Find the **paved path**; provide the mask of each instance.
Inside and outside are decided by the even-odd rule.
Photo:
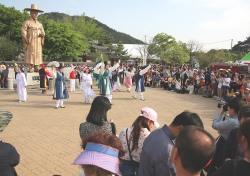
[[[50,95],[42,95],[38,89],[28,89],[28,103],[17,103],[17,95],[14,91],[6,90],[0,90],[0,109],[9,111],[13,113],[13,119],[3,132],[0,135],[0,139],[14,145],[21,156],[21,163],[16,167],[19,176],[29,176],[33,175],[46,176],[59,175],[68,176],[72,175],[76,176],[79,171],[79,167],[71,164],[76,156],[81,152],[80,145],[79,128],[79,124],[84,121],[91,106],[83,103],[83,96],[80,90],[70,94],[70,98],[64,102],[66,109],[54,109],[55,103]],[[108,117],[113,119],[117,126],[118,132],[123,128],[130,126],[140,113],[140,109],[145,106],[152,107],[158,114],[159,121],[160,125],[169,124],[177,114],[185,110],[189,110],[198,113],[202,118],[207,130],[216,136],[216,132],[211,127],[211,122],[215,113],[217,112],[217,102],[213,99],[204,98],[198,95],[182,95],[156,88],[147,88],[145,96],[146,101],[135,100],[131,97],[133,93],[121,92],[115,92],[113,95],[113,104],[112,108],[108,113]]]

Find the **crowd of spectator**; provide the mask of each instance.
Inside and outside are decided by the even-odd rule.
[[[145,85],[153,87],[161,87],[167,90],[183,94],[187,93],[192,94],[196,94],[201,95],[207,98],[211,98],[213,97],[222,102],[226,102],[232,97],[241,97],[244,101],[249,102],[250,100],[249,92],[250,90],[250,78],[247,73],[241,73],[232,72],[230,69],[226,70],[225,69],[213,70],[213,71],[208,68],[200,69],[196,69],[191,66],[186,66],[174,67],[171,69],[165,66],[158,65],[154,65],[149,71],[146,77]]]
[[[108,112],[112,109],[112,105],[108,98],[103,96],[97,96],[94,100],[85,121],[80,124],[79,131],[83,152],[77,157],[73,163],[81,166],[82,170],[79,175],[82,176],[147,176],[184,176],[197,176],[201,175],[214,176],[246,176],[250,175],[250,107],[248,104],[248,98],[246,94],[250,83],[246,75],[240,76],[236,73],[231,73],[230,71],[220,70],[216,72],[201,69],[197,70],[189,67],[174,68],[171,73],[166,67],[158,66],[154,65],[146,75],[145,86],[159,87],[179,93],[193,93],[205,95],[205,97],[215,97],[219,100],[223,101],[220,112],[216,114],[211,125],[219,134],[218,138],[214,139],[204,128],[203,122],[198,114],[188,111],[184,111],[176,116],[169,125],[165,124],[160,128],[157,120],[158,116],[156,111],[149,107],[141,108],[135,116],[135,120],[132,125],[124,129],[119,133],[113,120],[108,118]],[[18,163],[17,161],[10,162],[6,165],[3,161],[0,161],[0,173],[8,172],[13,175],[17,175],[14,168]],[[137,68],[129,68],[124,65],[115,71],[121,78],[121,84],[124,80],[124,72],[128,69],[137,71]],[[0,144],[0,151],[11,150],[5,147],[10,144]],[[0,158],[8,157],[6,152],[0,152]],[[159,129],[153,130],[153,126]]]
[[[167,175],[186,176],[196,176],[200,175],[217,176],[235,176],[237,175],[246,176],[250,174],[250,135],[250,106],[245,103],[238,97],[233,98],[229,100],[227,109],[221,107],[221,112],[215,115],[212,126],[219,133],[219,137],[215,140],[204,128],[203,123],[198,114],[189,111],[185,111],[176,116],[170,125],[165,124],[163,127],[152,131],[152,126],[159,127],[157,120],[157,112],[151,108],[145,107],[141,109],[139,115],[135,120],[130,127],[123,129],[117,138],[115,127],[115,122],[108,120],[107,113],[112,107],[110,103],[106,97],[96,97],[85,122],[80,125],[80,137],[82,138],[84,151],[77,157],[74,163],[82,166],[83,170],[81,174],[88,176],[92,175],[97,176],[115,175],[130,176],[163,176]],[[97,105],[103,106],[103,108],[96,108]],[[92,112],[98,112],[97,114]]]

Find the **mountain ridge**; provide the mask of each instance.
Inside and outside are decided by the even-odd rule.
[[[86,16],[84,16],[86,20],[93,20],[97,26],[98,27],[102,28],[105,33],[106,34],[112,37],[111,40],[112,43],[116,44],[120,43],[121,44],[145,44],[144,42],[131,36],[131,35],[121,32],[118,31],[99,21],[97,19]],[[55,12],[51,12],[49,13],[45,13],[40,16],[45,16],[50,19],[57,20],[62,20],[65,18],[69,18],[73,19],[79,17],[79,15],[75,15],[71,16],[67,14],[63,13]]]

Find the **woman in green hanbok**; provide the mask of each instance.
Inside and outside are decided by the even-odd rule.
[[[95,67],[94,72],[94,76],[97,80],[98,78],[98,87],[100,90],[100,95],[107,97],[110,101],[111,103],[112,97],[112,76],[111,72],[118,68],[120,66],[118,61],[112,68],[107,62],[102,62],[101,67],[101,69],[98,69],[98,67]],[[96,65],[99,66],[100,68],[100,65]]]

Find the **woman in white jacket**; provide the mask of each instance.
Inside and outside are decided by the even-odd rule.
[[[89,68],[87,68],[84,70],[86,71],[81,73],[82,82],[83,96],[84,94],[85,103],[90,103],[90,97],[94,98],[96,96],[95,92],[91,89],[92,83],[92,79]]]
[[[26,102],[27,100],[27,89],[26,91],[27,83],[26,78],[24,72],[23,74],[23,69],[20,67],[19,66],[18,73],[16,76],[17,91],[19,99],[19,102]]]

